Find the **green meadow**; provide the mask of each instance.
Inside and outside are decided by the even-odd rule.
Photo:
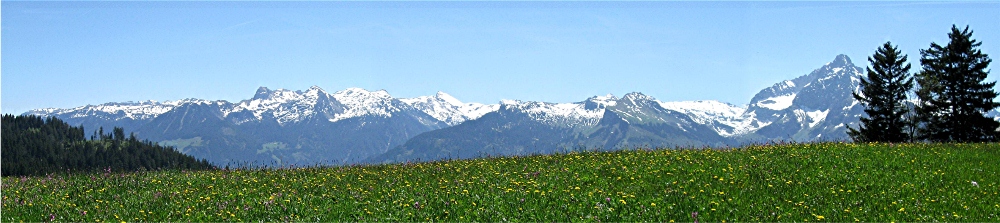
[[[383,165],[250,170],[162,171],[58,174],[36,177],[6,177],[2,179],[2,221],[130,222],[135,221],[535,221],[633,221],[692,222],[755,221],[921,221],[1000,221],[1000,144],[869,144],[817,143],[811,144],[760,145],[731,149],[640,149],[612,152],[575,152],[563,154]]]

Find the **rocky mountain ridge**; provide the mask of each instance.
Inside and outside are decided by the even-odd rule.
[[[73,125],[83,125],[89,130],[121,126],[146,138],[176,147],[183,152],[221,164],[247,162],[291,164],[387,162],[417,159],[463,158],[489,154],[503,155],[553,152],[584,148],[618,149],[639,146],[736,146],[741,144],[776,140],[787,141],[846,140],[846,125],[856,126],[863,109],[850,95],[857,88],[863,69],[854,65],[846,55],[838,55],[834,60],[805,75],[779,82],[758,92],[746,105],[735,105],[711,100],[664,102],[636,91],[620,98],[613,95],[596,96],[574,103],[557,103],[511,100],[503,100],[496,104],[465,103],[443,92],[415,98],[394,98],[385,90],[370,91],[358,88],[350,88],[332,93],[315,86],[303,91],[259,88],[251,99],[235,102],[189,99],[163,102],[147,101],[90,105],[67,109],[35,109],[25,114],[58,117]]]

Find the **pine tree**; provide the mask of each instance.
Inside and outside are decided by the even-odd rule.
[[[920,139],[938,142],[969,142],[996,141],[998,137],[997,129],[1000,123],[992,119],[985,117],[986,113],[1000,105],[992,100],[999,94],[993,91],[996,82],[984,82],[989,72],[986,68],[993,61],[978,49],[981,43],[971,38],[972,33],[967,25],[963,31],[953,25],[949,38],[950,42],[944,47],[933,42],[929,49],[921,50],[921,62],[923,70],[915,76],[920,87],[917,93],[920,102],[917,107],[917,113],[921,120]]]
[[[908,124],[905,116],[910,111],[906,103],[907,93],[913,88],[913,78],[908,73],[911,67],[906,58],[891,42],[887,42],[879,48],[873,56],[867,59],[872,64],[867,70],[867,77],[861,79],[859,92],[853,92],[853,97],[862,104],[868,117],[860,117],[861,125],[857,130],[848,126],[848,134],[855,142],[900,142],[907,141],[909,137],[905,130]]]

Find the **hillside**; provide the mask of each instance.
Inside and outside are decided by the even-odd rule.
[[[122,128],[114,128],[106,134],[100,129],[95,132],[90,140],[86,140],[84,127],[74,127],[54,117],[44,118],[33,116],[23,116],[2,115],[2,176],[21,175],[40,175],[73,171],[123,171],[169,169],[206,169],[212,166],[205,160],[200,161],[190,156],[179,153],[172,148],[157,145],[152,142],[137,139],[133,133],[127,138]]]
[[[761,146],[719,150],[640,150],[609,152],[577,152],[565,154],[348,167],[288,169],[141,172],[122,174],[82,174],[41,177],[3,178],[3,221],[365,221],[594,221],[607,222],[630,221],[686,222],[753,221],[864,221],[868,222],[913,221],[946,221],[981,222],[1000,221],[1000,164],[1000,144],[861,144],[821,143]]]

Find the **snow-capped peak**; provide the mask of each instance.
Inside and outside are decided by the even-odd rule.
[[[262,99],[270,95],[271,91],[266,87],[261,86],[261,87],[258,88],[253,99]]]
[[[476,119],[487,113],[498,110],[499,105],[486,105],[479,103],[464,103],[446,93],[438,91],[434,96],[424,96],[413,98],[401,98],[400,101],[413,107],[449,125],[456,125],[468,120]]]
[[[439,91],[435,94],[435,97],[447,103],[452,105],[459,106],[463,105],[463,103],[449,94]]]
[[[655,100],[652,96],[648,96],[639,92],[632,92],[627,94],[621,99],[632,101],[650,101]]]
[[[518,105],[520,102],[520,100],[506,99],[501,99],[500,101],[500,105]]]
[[[617,105],[618,98],[611,94],[608,94],[604,96],[595,96],[588,98],[585,102],[585,109],[601,109]]]
[[[387,91],[383,90],[373,91],[369,91],[365,89],[359,88],[347,88],[347,89],[335,92],[333,95],[334,97],[339,99],[343,98],[351,100],[355,98],[360,99],[376,99],[374,98],[382,99],[386,99],[391,98]],[[346,104],[350,102],[341,101]]]
[[[305,92],[300,94],[305,97],[305,99],[310,101],[314,103],[311,104],[319,103],[318,102],[319,97],[323,96],[327,96],[327,97],[331,96],[330,94],[323,90],[323,89],[316,86],[312,86]]]
[[[591,97],[591,99],[606,101],[607,100],[617,100],[618,98],[612,94],[609,93],[609,94],[602,96],[599,95]]]
[[[271,90],[265,87],[259,87],[253,99],[242,101],[231,108],[223,111],[226,115],[236,112],[247,111],[251,112],[256,120],[262,120],[265,114],[269,114],[277,120],[279,124],[290,122],[298,121],[312,114],[311,108],[315,105],[315,98],[307,104],[303,104],[304,100],[306,96],[300,92],[283,89]]]
[[[392,104],[392,98],[386,90],[370,91],[359,88],[349,88],[344,90],[336,92],[332,96],[345,107],[343,113],[336,114],[329,120],[332,122],[350,118],[371,115],[385,117],[391,117],[392,113],[402,110]]]
[[[301,93],[285,89],[270,90],[265,87],[260,87],[252,100],[257,100],[274,101],[279,103],[284,102],[289,100],[293,100],[299,97]]]
[[[586,100],[588,101],[592,101],[597,103],[606,104],[609,106],[614,106],[616,101],[618,101],[618,97],[614,97],[616,96],[612,94],[606,94],[608,95],[600,96],[601,95],[591,97]]]
[[[546,124],[555,126],[568,127],[591,126],[596,124],[603,116],[605,108],[588,109],[586,105],[588,101],[572,103],[553,103],[529,101],[511,100],[501,100],[501,107],[505,110],[523,113],[527,114],[531,118]]]
[[[659,109],[656,105],[658,101],[654,98],[638,92],[633,92],[627,94],[615,103],[618,110],[628,110],[634,112],[641,112],[638,111],[646,108]]]
[[[830,67],[834,68],[839,67],[844,67],[853,66],[853,64],[851,60],[847,55],[843,54],[838,54],[834,60],[826,64],[825,67]]]

